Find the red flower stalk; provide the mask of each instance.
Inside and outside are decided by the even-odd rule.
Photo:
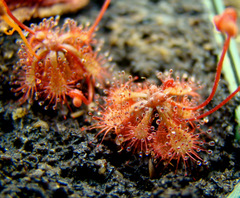
[[[237,19],[237,14],[235,10],[231,8],[227,8],[221,15],[218,15],[214,17],[214,22],[216,27],[220,32],[224,33],[228,36],[227,37],[224,44],[221,56],[219,62],[217,66],[217,70],[214,83],[211,94],[209,96],[204,102],[199,105],[192,107],[187,107],[187,106],[184,108],[191,110],[196,110],[205,107],[213,98],[216,92],[220,78],[224,59],[227,51],[228,50],[231,38],[236,36],[238,31],[237,24],[236,25]],[[200,119],[209,115],[214,112],[220,108],[225,104],[232,98],[240,91],[240,86],[223,101],[221,103],[211,110],[197,117],[193,117],[189,118],[189,120]],[[183,105],[179,104],[174,104],[179,107],[183,107]]]

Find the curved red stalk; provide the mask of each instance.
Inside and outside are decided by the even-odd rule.
[[[101,9],[101,10],[93,25],[91,27],[88,32],[88,37],[90,38],[92,34],[95,30],[96,26],[98,25],[101,20],[103,16],[111,1],[112,0],[106,0],[102,8]]]
[[[231,38],[237,35],[237,33],[238,29],[236,24],[237,20],[237,14],[235,10],[231,8],[226,8],[223,13],[220,15],[215,16],[213,20],[217,29],[218,30],[223,33],[225,33],[227,34],[227,38],[224,43],[223,50],[217,68],[217,72],[215,78],[214,85],[212,89],[212,91],[209,97],[201,104],[195,107],[189,107],[191,108],[186,107],[186,109],[192,110],[196,110],[201,108],[207,105],[212,99],[216,91],[220,78],[224,58],[229,47],[230,42]],[[216,106],[219,108],[222,106],[220,105]],[[237,88],[236,92],[238,90]],[[225,101],[224,99],[223,103]]]
[[[185,107],[185,109],[190,110],[196,110],[201,108],[207,105],[213,98],[216,92],[220,78],[223,64],[224,59],[230,43],[231,37],[232,36],[227,36],[227,40],[226,38],[223,48],[223,49],[219,62],[217,66],[217,72],[216,72],[214,84],[210,95],[209,96],[204,102],[199,105],[195,107]]]
[[[227,33],[227,39],[225,40],[220,60],[219,61],[217,68],[217,72],[216,74],[214,83],[211,94],[209,96],[204,102],[199,105],[195,107],[183,107],[187,110],[197,110],[207,105],[212,99],[217,89],[218,84],[220,79],[223,63],[227,50],[228,50],[231,38],[237,35],[237,27],[236,22],[237,18],[237,14],[235,10],[231,8],[227,8],[222,14],[214,17],[214,22],[216,26],[217,29],[223,33]],[[194,118],[190,118],[186,120],[192,121],[198,119],[200,119],[209,115],[214,112],[220,108],[236,95],[240,90],[240,86],[224,100],[219,104],[215,107],[207,112],[200,115]],[[177,106],[179,106],[178,103]]]
[[[11,19],[23,29],[27,31],[32,34],[34,34],[36,33],[22,23],[12,14],[5,1],[3,0],[1,0],[1,1],[3,5],[6,10],[7,13]]]
[[[207,99],[199,105],[194,107],[183,106],[183,105],[177,103],[172,101],[171,103],[181,108],[185,108],[187,110],[197,110],[207,105],[213,98],[216,92],[221,75],[222,68],[225,56],[230,44],[231,36],[227,36],[227,39],[225,40],[221,56],[219,62],[217,66],[217,72],[216,72],[214,84],[212,89],[211,93]]]
[[[240,90],[240,86],[232,93],[224,100],[222,102],[212,109],[194,118],[186,119],[189,121],[193,121],[197,119],[200,119],[209,115],[216,111],[224,105],[236,95]]]
[[[12,35],[12,33],[16,30],[19,34],[22,39],[28,48],[32,55],[33,54],[38,60],[39,58],[36,54],[27,40],[24,34],[23,33],[21,28],[22,28],[30,33],[35,34],[32,30],[23,24],[17,19],[13,16],[10,10],[4,0],[0,0],[0,7],[1,5],[0,13],[3,20],[12,28],[14,28],[9,32],[5,31],[6,34],[8,35]]]

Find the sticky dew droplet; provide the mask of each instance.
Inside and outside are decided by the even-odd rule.
[[[208,129],[207,132],[209,134],[211,134],[212,133],[212,129]]]
[[[147,157],[150,153],[150,150],[147,149],[145,152],[145,154]]]
[[[157,125],[160,125],[161,124],[161,120],[159,119],[157,119],[156,122]]]
[[[215,144],[215,142],[214,141],[210,141],[208,144],[210,145],[208,146],[214,146]]]
[[[213,151],[209,149],[208,151],[207,149],[207,152],[210,156],[213,152]]]
[[[130,152],[131,151],[131,147],[129,145],[126,149],[127,152]]]
[[[203,165],[208,165],[209,162],[206,160],[204,160],[203,163]]]

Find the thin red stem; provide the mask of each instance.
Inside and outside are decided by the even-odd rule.
[[[102,8],[101,9],[100,13],[99,14],[94,23],[89,30],[88,33],[89,38],[90,38],[92,34],[95,30],[96,26],[98,25],[102,18],[105,12],[109,5],[111,0],[106,0]]]
[[[181,104],[175,103],[173,104],[181,108],[185,108],[187,110],[196,110],[201,108],[207,105],[213,98],[216,92],[220,78],[224,59],[230,43],[231,37],[232,36],[227,36],[227,40],[226,38],[223,48],[223,49],[219,62],[217,66],[217,72],[216,72],[214,84],[210,95],[209,96],[204,102],[199,105],[194,107],[182,106]]]
[[[193,121],[199,119],[200,119],[209,115],[216,111],[224,105],[236,95],[240,90],[240,86],[232,93],[224,100],[222,102],[212,109],[194,118],[186,119],[189,121]]]
[[[16,23],[23,29],[34,35],[36,33],[22,23],[12,14],[5,1],[3,0],[2,1],[2,3],[5,8],[7,13],[12,20]]]

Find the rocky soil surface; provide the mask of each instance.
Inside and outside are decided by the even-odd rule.
[[[200,128],[205,131],[209,128],[213,129],[210,139],[215,141],[215,146],[211,147],[212,155],[202,152],[198,153],[202,158],[207,160],[209,164],[200,166],[190,162],[187,168],[187,176],[183,163],[176,169],[176,162],[172,162],[167,168],[160,164],[156,169],[154,178],[149,178],[150,157],[139,157],[121,149],[112,141],[106,138],[101,145],[101,136],[95,138],[97,130],[83,130],[90,125],[87,107],[81,107],[86,113],[76,119],[71,118],[69,114],[64,119],[61,106],[57,111],[50,110],[46,111],[36,103],[32,105],[26,104],[16,106],[17,98],[11,91],[10,81],[13,67],[17,60],[17,53],[18,47],[15,42],[19,35],[8,36],[0,34],[0,63],[1,67],[0,104],[0,197],[159,197],[225,197],[239,180],[240,176],[240,145],[235,139],[235,124],[234,109],[239,103],[239,98],[235,98],[218,111],[208,117],[209,122]],[[186,0],[182,1],[176,0],[117,0],[113,0],[102,20],[96,33],[96,39],[105,40],[102,49],[103,53],[109,51],[111,55],[115,71],[124,70],[129,74],[145,77],[159,83],[155,75],[156,71],[174,70],[174,74],[187,75],[193,77],[204,85],[204,90],[198,90],[204,100],[209,94],[213,84],[218,54],[222,48],[216,44],[213,35],[214,28],[208,17],[208,11],[200,1]],[[62,16],[62,20],[68,17],[74,18],[80,23],[93,22],[99,11],[103,1],[94,0],[86,8],[76,14]],[[213,101],[206,108],[210,109],[219,103],[228,96],[227,83],[222,79]]]

